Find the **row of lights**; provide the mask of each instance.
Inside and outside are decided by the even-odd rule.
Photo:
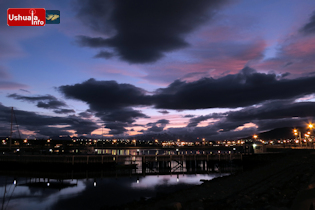
[[[315,126],[311,123],[309,123],[308,126],[309,129],[313,129],[314,127]],[[299,133],[300,135],[300,132],[296,129],[293,130],[295,136],[299,135],[297,134]],[[310,137],[311,132],[309,130],[305,135],[305,137]],[[253,138],[256,140],[258,137],[259,136],[255,134],[254,136],[253,134]]]
[[[296,129],[292,130],[294,131],[294,135],[297,136],[299,132],[300,135],[301,133]],[[310,137],[311,132],[309,130],[304,136],[306,137]],[[311,122],[309,125],[308,123],[308,128],[311,129],[313,129],[314,126]]]

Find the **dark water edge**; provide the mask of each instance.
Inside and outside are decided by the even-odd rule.
[[[237,173],[223,178],[219,178],[191,188],[187,190],[182,190],[168,195],[164,197],[151,199],[147,201],[136,202],[115,209],[130,210],[144,210],[177,209],[186,210],[203,209],[220,210],[224,209],[247,210],[257,209],[266,210],[276,209],[287,210],[307,210],[314,209],[315,203],[315,173],[314,169],[315,165],[315,154],[314,150],[293,150],[286,153],[280,154],[267,154],[262,160],[262,156],[255,156],[245,165],[253,165],[242,172]],[[257,166],[253,160],[266,163],[261,166]]]
[[[71,180],[72,179],[63,180],[36,178],[17,177],[7,176],[0,176],[0,196],[2,203],[4,197],[4,202],[3,209],[11,210],[28,209],[45,209],[49,210],[62,209],[110,209],[123,204],[129,203],[134,201],[145,200],[152,197],[160,196],[177,191],[189,188],[196,185],[201,184],[200,179],[211,179],[228,174],[223,174],[215,173],[217,174],[170,175],[135,177],[122,177],[77,179]]]

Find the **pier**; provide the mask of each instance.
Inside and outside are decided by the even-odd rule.
[[[155,175],[178,174],[189,174],[219,172],[225,172],[230,173],[238,167],[242,165],[242,154],[198,154],[190,154],[188,155],[4,155],[0,156],[0,163],[3,167],[0,170],[4,173],[9,175],[30,176],[35,173],[40,177],[61,178],[71,178],[104,177],[121,176],[136,176]]]
[[[187,161],[196,161],[200,160],[215,161],[221,161],[242,160],[242,154],[209,154],[205,155],[201,154],[200,155],[192,154],[194,155],[189,154],[187,155],[4,155],[0,156],[0,163],[6,162],[15,163],[43,163],[50,164],[48,163],[69,164],[73,165],[78,164],[94,164],[115,163],[119,163],[128,162],[133,163],[137,161],[141,160],[141,162],[152,162],[169,161],[167,162],[176,161],[180,162]]]

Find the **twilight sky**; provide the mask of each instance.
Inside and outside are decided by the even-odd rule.
[[[104,136],[124,137],[142,134],[158,134],[163,133],[184,135],[212,140],[235,139],[280,127],[295,126],[304,126],[315,118],[315,0],[309,0],[151,0],[67,0],[2,0],[0,7],[0,136],[8,136],[10,132],[10,110],[13,106],[23,137],[38,138],[60,135],[98,137],[102,135],[102,126]],[[9,27],[6,22],[7,8],[44,8],[48,10],[60,10],[61,15],[60,24],[37,27]]]

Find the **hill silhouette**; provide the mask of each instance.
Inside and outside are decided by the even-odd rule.
[[[301,132],[301,136],[303,139],[304,134],[308,131],[310,130],[305,127],[285,127],[281,128],[277,128],[266,132],[264,132],[257,134],[259,139],[267,140],[282,139],[291,139],[295,138],[293,131],[295,129],[296,129]],[[246,138],[252,138],[252,136],[248,137]],[[314,134],[314,131],[313,132]]]

